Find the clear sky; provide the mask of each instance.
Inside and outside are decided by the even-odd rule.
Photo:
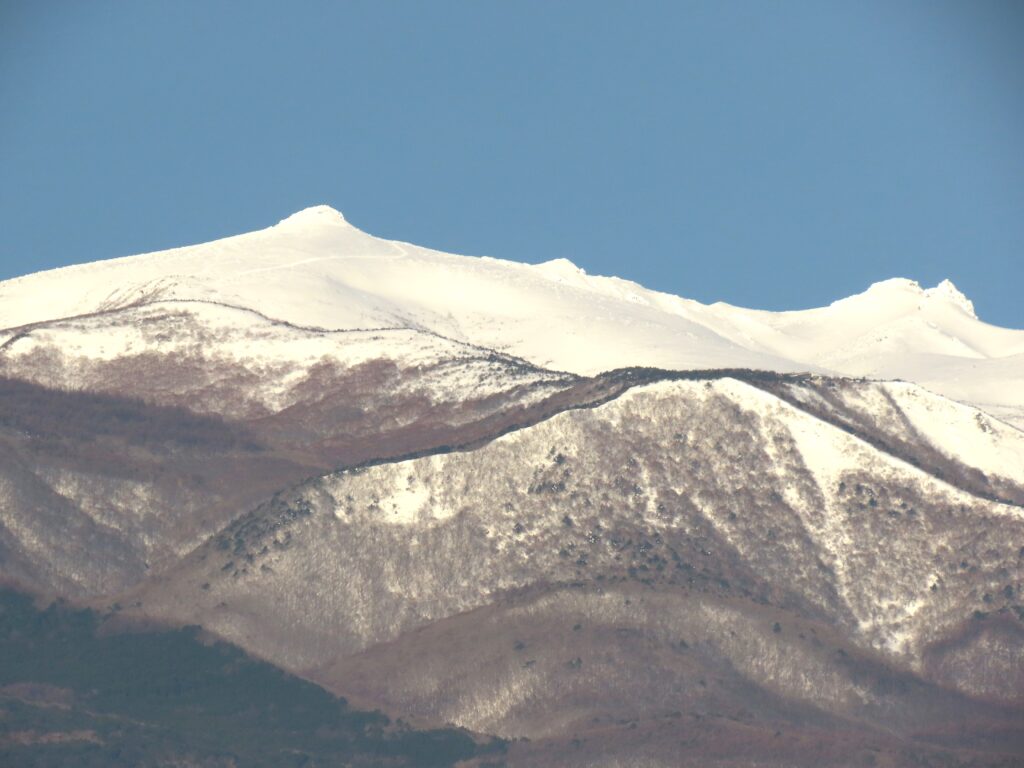
[[[904,276],[931,285],[951,277],[988,322],[1024,329],[1024,4],[1013,0],[809,2],[532,2],[342,2],[0,0],[0,279],[59,265],[166,248],[265,227],[309,204],[328,203],[369,233],[456,252],[535,262],[565,256],[592,273],[617,275],[686,297],[773,309],[819,306],[887,277]]]

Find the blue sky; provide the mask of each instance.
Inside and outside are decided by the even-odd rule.
[[[887,277],[906,276],[930,285],[951,277],[988,322],[1024,328],[1024,6],[1015,2],[680,2],[286,2],[0,0],[0,279],[54,266],[171,247],[267,226],[305,206],[327,202],[366,232],[451,251],[535,262],[565,256],[592,273],[615,274],[692,298],[774,309],[819,306]]]

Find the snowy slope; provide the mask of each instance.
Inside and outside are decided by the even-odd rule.
[[[295,488],[236,523],[170,576],[154,580],[144,595],[145,611],[158,619],[195,620],[197,610],[203,626],[291,669],[310,669],[341,655],[386,642],[424,624],[487,605],[498,595],[534,584],[593,579],[607,585],[637,577],[681,587],[698,574],[725,589],[757,594],[761,581],[772,584],[772,604],[798,606],[805,615],[825,616],[858,644],[918,671],[929,646],[956,631],[973,613],[1012,605],[1022,573],[1018,552],[1024,525],[1024,508],[980,498],[751,384],[731,377],[708,381],[665,381],[639,387],[597,408],[570,410],[467,452],[451,452],[328,475]],[[1021,440],[1009,437],[1007,447],[1019,453]],[[939,437],[939,448],[956,450],[949,440]]]
[[[1024,331],[997,328],[977,320],[970,302],[948,280],[929,290],[902,278],[875,284],[865,292],[820,309],[777,313],[697,302],[653,291],[617,278],[590,276],[564,259],[531,266],[488,258],[464,257],[373,237],[350,225],[338,211],[322,205],[294,214],[271,228],[205,244],[54,270],[0,283],[0,328],[12,329],[58,319],[169,299],[205,300],[250,309],[278,321],[321,329],[412,328],[516,355],[544,367],[588,374],[619,367],[642,365],[675,369],[745,367],[783,371],[808,370],[918,382],[941,394],[985,408],[997,416],[1024,426]],[[15,334],[0,330],[0,346]]]
[[[326,332],[273,321],[256,312],[215,303],[192,301],[156,300],[146,304],[63,320],[21,330],[0,349],[0,375],[61,389],[84,389],[188,407],[192,410],[237,418],[277,413],[310,397],[309,378],[329,370],[350,371],[369,364],[385,362],[406,372],[407,386],[417,385],[438,399],[467,400],[504,393],[516,377],[540,383],[558,381],[565,377],[536,369],[511,373],[505,368],[518,368],[517,361],[484,354],[480,349],[429,333],[406,328]],[[496,381],[493,371],[503,361],[502,376]]]

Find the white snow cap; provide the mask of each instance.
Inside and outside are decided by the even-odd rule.
[[[892,278],[872,284],[865,293],[871,295],[880,295],[891,294],[899,292],[923,298],[944,301],[952,304],[973,318],[977,318],[973,304],[949,279],[944,279],[936,287],[924,289],[917,281],[905,278]]]
[[[281,220],[278,225],[300,226],[339,225],[349,225],[341,212],[327,205],[316,205],[301,210]]]
[[[540,268],[550,272],[555,272],[569,274],[586,274],[585,270],[581,268],[567,258],[556,258],[537,265]]]
[[[334,207],[317,205],[298,212],[269,228],[168,251],[69,267],[0,282],[0,344],[25,325],[168,300],[212,302],[251,311],[298,326],[340,330],[381,328],[425,330],[446,339],[505,352],[546,368],[586,375],[633,365],[674,369],[729,368],[816,372],[913,381],[943,395],[979,405],[1024,427],[1024,330],[999,328],[977,321],[970,301],[947,280],[930,289],[902,278],[877,283],[866,291],[821,308],[775,313],[720,304],[709,306],[613,277],[591,276],[565,258],[537,265],[455,255],[373,236],[352,225]]]
[[[972,301],[965,296],[949,279],[945,279],[936,286],[923,291],[924,296],[944,299],[954,304],[960,308],[973,318],[977,318]]]

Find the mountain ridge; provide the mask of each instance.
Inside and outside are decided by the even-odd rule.
[[[420,685],[417,644],[433,658],[430,681],[446,651],[428,638],[465,612],[481,609],[528,632],[510,595],[532,588],[549,603],[573,605],[566,622],[602,625],[598,636],[656,638],[660,645],[680,631],[690,647],[708,649],[722,643],[680,617],[677,630],[666,630],[657,610],[629,620],[631,599],[724,620],[733,633],[762,626],[766,641],[805,620],[804,633],[838,632],[833,658],[789,646],[804,662],[774,660],[784,668],[768,674],[742,642],[727,654],[747,684],[797,698],[841,716],[878,723],[879,711],[910,706],[909,723],[924,715],[898,688],[865,688],[855,673],[855,696],[845,687],[847,655],[890,670],[923,681],[947,707],[976,707],[957,697],[979,696],[1016,707],[1021,671],[1014,660],[1024,636],[1012,620],[1009,641],[997,640],[1020,588],[1016,541],[1024,523],[1021,506],[988,501],[931,473],[912,455],[878,455],[873,442],[785,402],[751,382],[696,373],[693,378],[641,383],[597,408],[572,409],[469,450],[445,451],[358,467],[310,480],[239,519],[167,574],[122,597],[126,613],[177,623],[191,616],[218,635],[334,690],[394,711],[416,711],[426,724],[451,721],[508,736],[545,737],[553,726],[518,706],[493,711],[479,701],[518,702],[524,664],[544,653],[544,674],[571,684],[579,665],[567,650],[590,634],[559,636],[552,650],[533,632],[537,648],[517,662],[516,638],[499,632],[488,644],[505,676],[488,684],[449,670],[447,710]],[[768,380],[814,393],[838,385],[855,402],[877,390],[877,384],[782,376]],[[1000,670],[983,681],[955,667],[963,657]],[[358,669],[370,660],[391,681],[371,691]],[[827,691],[806,687],[804,661],[828,676]],[[600,642],[580,662],[604,669]],[[668,692],[635,694],[657,711]],[[771,617],[746,624],[747,600]],[[578,711],[607,719],[600,697]],[[259,616],[270,593],[275,630]],[[531,681],[531,708],[549,700]]]
[[[40,322],[164,299],[210,300],[247,308],[295,325],[330,330],[408,326],[517,356],[542,367],[588,374],[635,365],[674,369],[735,367],[908,379],[963,402],[994,408],[1002,418],[1024,424],[1024,331],[998,328],[976,319],[971,302],[947,280],[930,289],[900,277],[875,283],[863,292],[817,309],[774,312],[736,307],[720,302],[708,305],[648,289],[620,278],[591,276],[564,258],[533,266],[491,258],[458,256],[368,236],[327,205],[298,211],[275,226],[202,244],[59,269],[0,282],[0,325],[9,330]],[[36,299],[40,293],[49,295],[44,309]]]

